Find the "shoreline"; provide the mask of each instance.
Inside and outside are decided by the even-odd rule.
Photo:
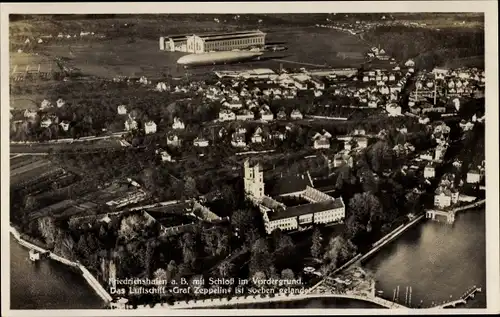
[[[283,302],[319,298],[343,298],[374,303],[382,307],[387,308],[386,304],[381,302],[377,296],[370,296],[355,294],[311,294],[311,291],[321,285],[325,280],[321,280],[317,284],[306,290],[304,294],[288,295],[278,295],[271,297],[262,297],[257,295],[253,296],[237,297],[230,300],[227,298],[218,298],[198,300],[178,301],[171,305],[161,303],[157,303],[152,307],[148,304],[142,305],[138,305],[136,309],[185,309],[201,307],[214,308],[221,306],[230,306],[245,305],[255,303]],[[73,268],[77,269],[86,281],[94,290],[97,295],[108,305],[113,299],[110,295],[91,273],[80,263],[70,261],[21,238],[19,231],[10,225],[10,232],[11,234],[22,247],[42,253],[49,253],[49,258]],[[400,226],[373,244],[373,248],[364,254],[358,254],[353,258],[335,271],[336,272],[342,271],[368,257],[375,253],[385,245],[395,240],[408,229],[412,227],[423,219],[426,214],[421,214],[413,219],[408,223]],[[482,200],[468,205],[460,207],[460,209],[468,209],[481,206],[486,200]]]
[[[73,262],[69,260],[59,256],[55,254],[49,250],[46,250],[27,241],[21,238],[19,231],[11,225],[9,230],[11,235],[22,246],[30,250],[34,250],[41,253],[48,253],[50,259],[58,262],[75,269],[80,273],[87,283],[104,302],[106,305],[114,299],[111,296],[97,280],[88,270],[87,268],[79,263]]]

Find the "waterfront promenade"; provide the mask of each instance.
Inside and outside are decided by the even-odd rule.
[[[353,258],[349,261],[331,273],[330,276],[332,276],[345,270],[351,267],[356,264],[360,264],[364,260],[372,255],[378,251],[387,244],[391,242],[400,235],[407,230],[424,218],[424,214],[418,216],[405,225],[404,224],[400,226],[373,244],[371,250],[364,254],[358,254]],[[312,293],[313,291],[324,283],[326,279],[323,279],[307,290],[307,293]]]
[[[408,308],[400,304],[391,302],[375,296],[369,296],[358,294],[310,294],[277,294],[273,296],[267,296],[263,297],[258,295],[235,297],[230,299],[226,298],[219,298],[200,300],[195,300],[174,302],[173,305],[165,304],[159,304],[152,307],[148,305],[141,305],[136,308],[139,309],[180,309],[203,308],[216,308],[239,305],[264,303],[281,302],[293,301],[307,299],[332,298],[340,298],[351,299],[370,302],[386,308],[397,309],[406,309]]]

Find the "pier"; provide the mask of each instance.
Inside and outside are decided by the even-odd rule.
[[[437,306],[431,307],[433,309],[437,309],[452,308],[459,304],[466,304],[467,299],[472,298],[474,298],[475,294],[475,293],[483,291],[481,289],[481,288],[474,285],[474,286],[467,290],[463,295],[459,297],[459,299],[444,303]]]
[[[426,213],[426,218],[434,221],[438,221],[439,223],[439,218],[435,217],[437,216],[446,218],[446,222],[449,224],[453,224],[455,220],[455,212],[452,210],[448,211],[440,210],[436,210],[432,209],[434,210],[427,210]]]
[[[447,210],[431,209],[426,211],[426,218],[429,219],[436,221],[440,221],[439,220],[436,216],[441,217],[439,218],[445,217],[448,224],[453,224],[455,220],[456,216],[456,214],[460,211],[461,211],[474,208],[484,204],[485,203],[485,199],[473,203],[465,206],[459,207],[453,209]]]

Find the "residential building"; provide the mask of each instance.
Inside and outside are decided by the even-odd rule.
[[[329,149],[330,147],[330,140],[327,138],[323,136],[320,137],[315,139],[314,138],[313,147],[315,149]]]
[[[162,150],[163,151],[159,151],[160,157],[161,155],[161,160],[164,162],[172,162],[173,160],[171,155],[166,151]]]
[[[386,106],[386,111],[387,111],[389,116],[401,116],[402,112],[402,111],[401,107],[396,104],[391,103]]]
[[[34,119],[38,116],[37,111],[26,109],[24,112],[24,117],[28,119]]]
[[[209,145],[209,141],[206,139],[202,137],[198,137],[193,141],[193,145],[197,147],[208,147]]]
[[[119,115],[126,115],[127,113],[127,107],[124,105],[120,105],[119,107],[118,105],[117,111]]]
[[[343,150],[335,154],[335,155],[333,159],[333,167],[336,168],[347,163],[351,168],[353,165],[353,159],[351,155],[349,155],[349,151],[347,150]]]
[[[280,120],[285,120],[287,119],[287,115],[286,115],[285,111],[281,110],[277,113],[277,119]]]
[[[432,152],[428,151],[427,152],[420,154],[419,158],[423,160],[432,161],[434,157],[432,154]]]
[[[263,109],[260,111],[261,119],[265,121],[270,121],[274,120],[274,116],[272,112],[268,110]]]
[[[224,138],[228,133],[227,129],[223,127],[222,126],[218,133],[219,137],[220,138]]]
[[[254,113],[251,111],[246,109],[242,109],[236,116],[236,119],[239,120],[245,121],[248,120],[253,120],[254,118]]]
[[[479,183],[481,180],[481,173],[477,170],[471,170],[467,173],[467,177],[466,179],[467,183]]]
[[[434,205],[437,207],[441,208],[445,208],[451,206],[452,202],[452,197],[451,190],[444,188],[440,187],[436,189],[434,199]]]
[[[46,109],[51,108],[53,107],[52,103],[49,100],[45,99],[41,102],[41,104],[40,109],[42,110]]]
[[[232,121],[236,120],[236,114],[230,110],[226,109],[222,109],[219,113],[219,120],[222,121]]]
[[[63,130],[63,131],[67,132],[69,130],[70,122],[65,120],[63,121],[59,124]]]
[[[157,129],[157,125],[156,124],[154,121],[147,121],[144,125],[144,130],[145,134],[151,134],[156,133]]]
[[[57,109],[58,108],[60,108],[64,106],[65,105],[65,101],[61,98],[59,98],[56,102]]]
[[[173,121],[172,128],[172,129],[177,130],[175,129],[181,130],[185,129],[185,125],[179,118],[175,117]]]
[[[174,146],[172,147],[177,147],[181,145],[181,140],[178,136],[177,134],[173,133],[169,133],[167,136],[167,145]]]
[[[356,137],[352,139],[355,141],[356,141],[358,147],[361,148],[367,148],[368,144],[368,138],[364,137]]]
[[[125,130],[128,131],[132,131],[138,129],[138,125],[137,121],[131,118],[128,118],[125,122]]]
[[[43,118],[40,122],[40,127],[45,128],[49,127],[52,123],[52,119],[50,117],[47,117]]]
[[[411,67],[409,68],[414,67],[415,67],[415,63],[412,59],[408,59],[405,63],[406,68],[407,67]]]
[[[255,131],[251,138],[251,142],[254,143],[261,143],[265,140],[264,139],[262,135],[263,132],[261,128],[259,126]]]
[[[241,101],[237,96],[230,98],[222,103],[222,106],[226,107],[230,109],[239,109],[243,107],[243,105]]]
[[[435,176],[435,167],[433,165],[429,164],[424,169],[424,178],[434,178]]]
[[[290,116],[291,118],[291,119],[295,120],[299,120],[303,119],[303,116],[301,112],[297,109],[296,109],[292,111]]]
[[[236,132],[232,134],[231,140],[231,144],[233,147],[242,148],[247,146],[247,144],[245,140],[245,135]]]
[[[351,134],[355,136],[357,135],[362,136],[360,135],[365,135],[366,133],[367,132],[363,129],[354,129],[353,133]]]

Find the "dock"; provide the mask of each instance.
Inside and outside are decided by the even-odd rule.
[[[438,309],[451,308],[456,307],[456,305],[462,304],[466,304],[467,300],[470,298],[474,298],[476,293],[482,291],[482,289],[481,288],[474,285],[474,286],[470,288],[463,294],[459,297],[459,299],[444,303],[437,306],[431,307],[433,309]]]

